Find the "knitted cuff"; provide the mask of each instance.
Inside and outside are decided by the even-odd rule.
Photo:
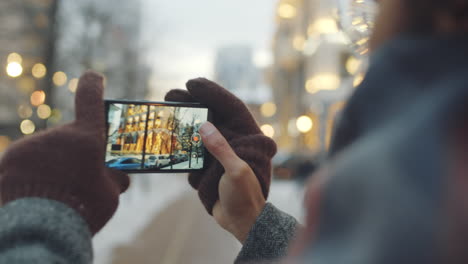
[[[92,201],[91,196],[87,199],[82,198],[83,195],[79,196],[75,195],[77,191],[71,188],[60,188],[62,189],[51,188],[51,185],[36,183],[34,184],[26,184],[22,185],[16,184],[2,184],[0,192],[2,203],[5,204],[9,202],[23,198],[33,197],[44,198],[58,201],[65,204],[79,213],[87,223],[91,232],[93,235],[99,230],[100,230],[113,214],[114,208],[116,208],[118,201],[116,202],[108,201],[107,203],[103,201]]]
[[[229,142],[235,153],[251,167],[259,181],[265,199],[267,199],[271,180],[271,159],[276,153],[276,145],[272,139],[260,134],[255,135],[251,135],[238,138]],[[211,160],[207,170],[203,172],[197,172],[189,174],[189,182],[197,191],[202,202],[209,214],[212,214],[212,210],[215,204],[219,199],[218,187],[221,177],[224,173],[224,169],[220,163],[216,160]]]

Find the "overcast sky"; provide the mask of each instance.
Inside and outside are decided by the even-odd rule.
[[[182,88],[188,79],[201,76],[211,78],[213,73],[213,66],[216,50],[220,47],[235,44],[251,45],[256,55],[256,61],[260,64],[266,64],[271,56],[270,51],[272,37],[275,27],[274,12],[277,0],[152,0],[151,0],[144,0],[142,22],[144,43],[151,43],[147,48],[147,61],[154,71],[151,83],[153,90],[153,99],[160,100],[162,95],[169,89],[177,87]]]

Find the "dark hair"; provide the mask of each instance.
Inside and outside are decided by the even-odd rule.
[[[446,13],[452,16],[458,24],[465,26],[468,22],[468,0],[405,0],[409,13],[411,17],[409,20],[411,30],[415,32],[432,32],[435,28],[434,26],[435,16],[437,12]]]

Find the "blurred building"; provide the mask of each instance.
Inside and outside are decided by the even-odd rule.
[[[273,41],[274,64],[271,70],[270,79],[273,88],[274,100],[279,109],[274,117],[280,130],[276,134],[280,148],[289,151],[312,153],[319,153],[327,148],[336,114],[344,105],[345,100],[362,79],[362,75],[358,74],[361,62],[351,54],[349,41],[340,30],[336,21],[337,16],[336,3],[328,0],[282,0],[278,2],[276,18],[277,28]]]
[[[105,98],[122,99],[135,99],[144,100],[147,95],[150,68],[141,61],[144,54],[140,40],[141,16],[141,1],[107,0],[94,1],[88,0],[78,1],[64,0],[60,2],[58,13],[58,23],[57,54],[55,62],[54,72],[59,73],[54,76],[55,92],[54,102],[61,113],[62,120],[69,120],[73,118],[73,94],[76,89],[77,79],[86,69],[92,69],[105,74],[106,90]]]
[[[46,73],[52,62],[53,52],[54,26],[53,19],[58,1],[50,0],[18,0],[16,1],[0,1],[0,58],[2,67],[0,77],[0,154],[9,143],[23,134],[29,134],[44,126],[46,121],[42,120],[47,116],[50,109],[48,105],[50,90],[50,76]]]
[[[234,45],[221,48],[217,51],[217,53],[214,70],[215,72],[214,80],[229,90],[247,104],[260,126],[263,125],[268,121],[261,113],[261,109],[263,104],[272,100],[271,88],[267,83],[265,79],[266,70],[257,68],[254,64],[253,59],[253,52],[251,47],[243,45]]]

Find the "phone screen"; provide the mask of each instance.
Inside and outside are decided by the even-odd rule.
[[[143,173],[148,172],[185,172],[204,169],[206,153],[199,131],[200,126],[210,119],[210,113],[207,108],[199,104],[144,102],[138,102],[106,100],[107,132],[106,152],[105,163],[107,167],[129,172]]]

